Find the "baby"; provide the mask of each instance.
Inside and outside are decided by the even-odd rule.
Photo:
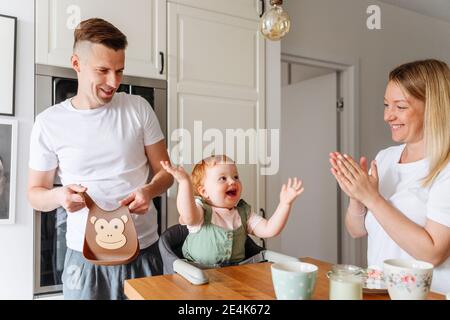
[[[179,184],[177,199],[177,207],[180,215],[179,220],[180,224],[187,225],[189,232],[182,249],[184,257],[189,260],[208,266],[215,266],[227,264],[236,264],[245,259],[245,243],[248,233],[261,238],[269,238],[278,235],[284,227],[288,218],[293,202],[303,191],[302,182],[296,178],[289,178],[287,184],[282,186],[280,196],[280,203],[271,218],[267,220],[255,214],[247,203],[241,199],[242,186],[235,163],[225,155],[218,155],[209,157],[196,164],[192,172],[192,180],[182,167],[172,167],[169,162],[161,162],[163,168],[175,178]]]

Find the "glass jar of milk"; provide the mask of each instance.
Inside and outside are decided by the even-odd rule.
[[[356,266],[339,264],[340,265],[333,265],[332,270],[327,273],[329,280],[329,300],[361,300],[362,298],[363,274],[362,269]]]

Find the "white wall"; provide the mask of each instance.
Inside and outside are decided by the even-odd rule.
[[[0,1],[0,14],[18,17],[17,24],[16,73],[15,110],[16,114],[15,119],[19,121],[18,132],[18,152],[16,198],[16,220],[14,225],[0,225],[0,299],[31,299],[33,294],[33,212],[27,201],[26,192],[29,139],[34,117],[34,0],[22,0],[18,1]]]

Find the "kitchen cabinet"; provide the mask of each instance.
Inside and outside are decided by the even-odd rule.
[[[254,20],[259,20],[261,13],[263,9],[263,5],[262,0],[194,0],[168,0],[169,3],[175,3],[184,5],[205,10],[213,11],[233,16]]]
[[[237,129],[242,129],[241,133],[250,133],[265,128],[265,42],[258,29],[258,21],[169,2],[168,7],[168,132],[173,134],[168,137],[169,150],[176,151],[176,146],[182,144],[174,136],[176,129],[188,130],[192,142],[183,145],[192,152],[183,160],[185,169],[190,173],[195,162],[212,153],[219,154],[223,150],[236,161],[243,160],[244,164],[239,164],[238,168],[243,186],[243,198],[257,211],[264,207],[265,177],[260,174],[260,165],[255,161],[250,161],[250,154],[258,156],[258,152],[262,150],[259,143],[250,144],[250,138],[227,139],[227,133]],[[169,197],[169,225],[177,222],[174,191]],[[236,150],[239,143],[244,143],[243,152],[230,153],[226,150],[232,145],[234,140]],[[217,140],[223,140],[223,149],[213,150],[206,148]],[[178,163],[177,152],[173,152],[172,160]],[[198,150],[205,153],[196,158]]]
[[[166,0],[130,0],[126,1],[112,0],[36,0],[36,63],[41,64],[65,67],[71,67],[70,62],[73,44],[73,31],[79,21],[95,17],[103,18],[118,27],[128,38],[128,47],[126,51],[126,62],[124,74],[128,75],[160,79],[166,79],[166,68],[164,60],[166,56]]]

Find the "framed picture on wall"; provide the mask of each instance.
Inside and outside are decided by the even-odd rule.
[[[14,102],[15,80],[15,67],[16,45],[17,18],[0,14],[0,40],[1,38],[0,52],[0,115],[14,116]]]
[[[18,125],[17,120],[15,120],[0,118],[0,224],[11,224],[15,223],[16,186],[17,164],[17,137]]]

